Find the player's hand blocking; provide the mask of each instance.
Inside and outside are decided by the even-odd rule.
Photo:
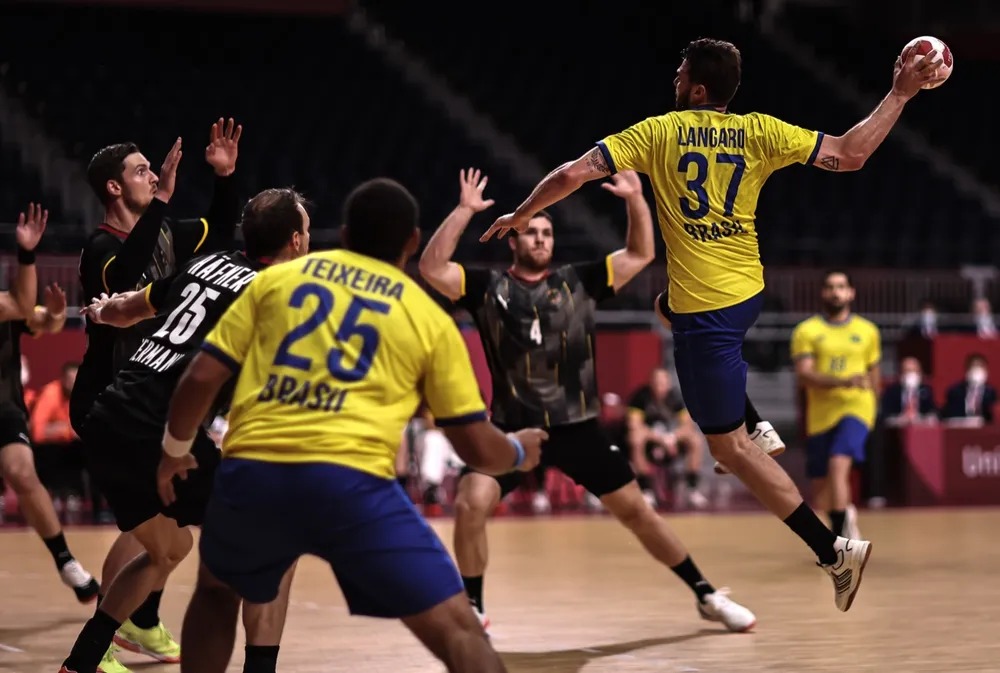
[[[44,291],[44,305],[50,315],[54,318],[58,318],[63,316],[67,308],[67,299],[65,293],[58,284],[54,283],[46,287]]]
[[[157,484],[158,492],[163,503],[167,506],[171,505],[176,499],[176,494],[174,489],[173,480],[175,476],[185,480],[191,470],[197,469],[198,465],[197,461],[193,455],[189,453],[179,457],[173,457],[163,452],[157,472]]]
[[[482,175],[480,169],[469,168],[466,172],[465,168],[460,171],[460,206],[470,209],[474,213],[479,213],[495,204],[493,199],[484,199],[483,194],[489,178]]]
[[[531,218],[524,217],[520,217],[515,213],[508,213],[498,218],[490,228],[480,237],[480,242],[485,242],[489,240],[496,234],[498,239],[502,239],[512,230],[522,234],[527,228]]]
[[[176,186],[176,179],[177,171],[182,155],[182,138],[178,137],[165,158],[160,170],[159,178],[156,188],[156,198],[165,203],[169,203]]]
[[[210,133],[210,140],[205,152],[206,161],[214,170],[217,176],[227,176],[232,174],[235,170],[238,153],[238,145],[242,132],[242,125],[237,125],[231,117],[227,121],[221,118],[213,124]]]
[[[19,214],[15,235],[18,246],[27,251],[33,251],[39,243],[47,225],[48,210],[44,210],[40,204],[30,203],[28,208],[27,215],[23,212]]]
[[[525,452],[525,457],[518,469],[520,471],[527,472],[532,470],[539,464],[541,457],[541,444],[548,439],[549,435],[544,430],[532,428],[528,428],[514,433],[514,435],[521,444]]]

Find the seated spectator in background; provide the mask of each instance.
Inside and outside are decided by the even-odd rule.
[[[934,302],[930,300],[924,300],[921,303],[917,321],[907,332],[907,336],[915,336],[930,340],[935,338],[938,334],[938,315],[937,308]]]
[[[992,339],[997,338],[998,334],[997,328],[993,317],[991,305],[988,299],[984,298],[978,298],[973,301],[972,308],[972,312],[975,331],[978,337],[984,339]]]
[[[966,361],[966,376],[964,381],[960,381],[949,388],[947,392],[945,406],[942,414],[942,418],[978,418],[989,425],[993,422],[994,414],[993,408],[997,400],[997,393],[995,388],[987,382],[988,376],[987,360],[982,354],[970,354]]]
[[[33,441],[36,445],[43,444],[68,444],[78,439],[70,424],[69,415],[69,402],[79,366],[77,363],[69,362],[63,365],[61,379],[54,380],[42,388],[35,401],[34,407],[31,411],[30,426]]]
[[[27,358],[22,353],[21,358],[21,382],[24,395],[25,406],[29,414],[32,412],[35,400],[37,399],[37,391],[28,387],[30,376],[29,363]]]
[[[699,490],[702,453],[701,437],[685,407],[679,391],[673,387],[669,372],[661,367],[651,372],[649,384],[638,389],[629,401],[627,422],[630,459],[637,476],[637,480],[647,499],[655,504],[656,496],[652,486],[655,467],[668,467],[675,458],[683,457],[685,461],[685,483],[687,490],[685,494],[688,505],[700,509],[708,505],[708,500]]]
[[[881,409],[887,424],[895,426],[924,422],[937,419],[932,388],[922,380],[922,367],[916,357],[905,357],[900,364],[900,375],[897,381],[886,388],[882,396]]]

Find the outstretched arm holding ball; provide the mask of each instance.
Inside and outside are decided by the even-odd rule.
[[[924,88],[938,87],[951,72],[951,54],[947,47],[937,39],[939,47],[935,48],[929,38],[918,38],[907,45],[895,63],[892,89],[870,115],[841,136],[825,136],[813,164],[827,171],[858,171],[884,140],[898,119],[906,102]]]

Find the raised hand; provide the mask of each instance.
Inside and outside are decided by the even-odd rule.
[[[642,195],[642,184],[638,175],[635,171],[626,170],[617,173],[611,176],[611,182],[604,182],[600,187],[623,199],[628,199],[636,195]]]
[[[23,211],[19,215],[16,228],[16,242],[22,248],[29,251],[34,250],[39,243],[47,225],[48,211],[43,209],[40,204],[30,203],[26,215]]]
[[[242,125],[236,125],[233,118],[226,120],[221,118],[212,125],[210,133],[210,140],[205,152],[206,161],[212,166],[218,176],[227,176],[232,174],[235,170],[238,153],[238,145],[242,132]]]
[[[527,230],[531,218],[520,217],[513,213],[509,213],[498,218],[494,223],[480,238],[480,242],[485,242],[491,239],[495,233],[498,239],[504,238],[509,231],[513,230],[522,233]]]
[[[936,50],[932,50],[919,59],[913,59],[916,45],[906,48],[894,64],[893,92],[907,98],[911,98],[918,93],[923,85],[935,79],[938,67],[942,64],[943,59]]]
[[[53,283],[45,288],[43,303],[50,316],[59,318],[64,315],[67,308],[67,299],[65,293],[57,283]]]
[[[474,213],[479,213],[495,204],[493,199],[483,199],[483,192],[488,181],[488,176],[481,176],[481,170],[471,168],[460,171],[460,206],[470,208]]]
[[[166,203],[170,200],[175,189],[177,171],[182,155],[182,138],[178,137],[166,156],[160,170],[159,180],[155,197]]]

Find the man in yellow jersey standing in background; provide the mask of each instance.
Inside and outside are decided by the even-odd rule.
[[[654,189],[661,232],[667,247],[670,305],[659,307],[672,324],[676,368],[685,404],[707,438],[712,453],[721,466],[742,480],[757,498],[808,544],[833,580],[837,608],[846,612],[854,600],[872,544],[835,536],[810,509],[785,471],[749,439],[744,423],[747,363],[742,358],[743,339],[761,311],[764,282],[756,235],[755,210],[761,188],[771,173],[796,162],[833,171],[858,170],[886,137],[908,101],[934,76],[942,58],[934,51],[912,61],[910,49],[896,61],[891,91],[871,114],[842,136],[831,136],[794,126],[762,113],[738,115],[726,111],[741,80],[741,54],[730,42],[702,38],[688,44],[674,80],[677,111],[649,118],[603,140],[576,161],[567,162],[547,175],[515,212],[500,217],[480,240],[486,241],[495,233],[525,230],[534,214],[570,195],[586,183],[626,169],[648,174]]]
[[[497,475],[538,465],[544,431],[528,429],[507,436],[490,424],[465,344],[453,320],[401,269],[420,244],[417,202],[405,188],[390,179],[376,179],[360,185],[346,198],[342,239],[345,249],[318,253],[262,271],[219,321],[175,389],[165,434],[158,483],[164,501],[173,501],[173,477],[196,467],[189,450],[198,428],[226,381],[238,373],[220,465],[200,540],[202,568],[250,604],[269,604],[277,598],[283,577],[301,555],[314,554],[331,564],[352,614],[399,619],[453,672],[498,673],[506,670],[469,605],[459,573],[446,550],[395,479],[394,460],[404,428],[423,399],[462,459],[479,471]],[[283,618],[262,618],[247,624],[247,647],[261,656],[243,667],[249,673],[274,673]],[[234,610],[224,619],[202,620],[208,630],[231,639],[237,617]],[[212,633],[199,633],[196,647],[185,641],[187,656],[210,644]]]
[[[881,346],[880,333],[876,325],[851,311],[855,291],[847,273],[838,269],[826,273],[822,291],[823,314],[813,316],[798,324],[792,334],[791,349],[799,384],[806,390],[807,475],[813,482],[814,508],[829,512],[833,533],[854,539],[859,537],[856,508],[852,505],[850,476],[853,464],[864,460],[867,437],[875,422],[880,375]]]

